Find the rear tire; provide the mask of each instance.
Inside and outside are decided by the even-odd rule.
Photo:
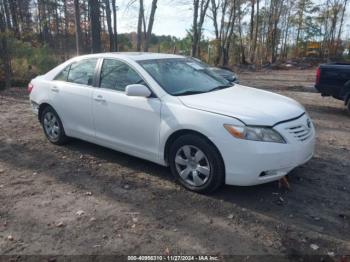
[[[174,141],[170,147],[169,156],[169,162],[172,174],[174,175],[181,185],[190,190],[200,193],[209,193],[215,191],[224,183],[225,171],[223,161],[219,152],[208,140],[197,135],[189,134],[180,137]]]
[[[50,106],[47,106],[42,112],[40,121],[43,128],[43,130],[48,140],[52,143],[56,145],[63,145],[67,143],[68,142],[68,138],[65,133],[63,125],[58,115],[54,109]]]

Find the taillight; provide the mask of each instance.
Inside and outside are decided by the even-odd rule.
[[[316,85],[319,85],[320,84],[321,70],[319,66],[316,73]]]
[[[34,88],[33,84],[29,83],[27,89],[28,93],[30,94],[33,88]]]

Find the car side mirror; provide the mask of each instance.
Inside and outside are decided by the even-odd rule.
[[[151,92],[147,86],[140,84],[133,84],[126,86],[126,94],[127,96],[144,97],[150,97],[152,93]]]

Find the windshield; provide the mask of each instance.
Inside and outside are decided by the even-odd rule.
[[[205,68],[209,68],[210,66],[199,59],[192,57],[188,58],[190,59],[197,64]]]
[[[211,71],[190,59],[184,58],[173,58],[169,59],[160,59],[139,61],[139,63],[161,86],[169,94],[177,96],[180,95],[188,95],[208,92],[230,87],[233,86],[228,81]]]

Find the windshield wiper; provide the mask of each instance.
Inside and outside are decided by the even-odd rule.
[[[192,90],[190,91],[185,91],[180,93],[172,94],[175,96],[192,95],[194,94],[198,94],[207,93],[204,91],[196,91]]]
[[[234,85],[221,85],[219,86],[218,86],[214,88],[207,91],[201,91],[193,90],[185,91],[180,93],[172,94],[175,96],[192,95],[195,94],[199,94],[206,93],[219,90],[231,87]]]
[[[221,85],[219,86],[218,86],[208,91],[209,92],[220,90],[234,86],[232,85]]]

